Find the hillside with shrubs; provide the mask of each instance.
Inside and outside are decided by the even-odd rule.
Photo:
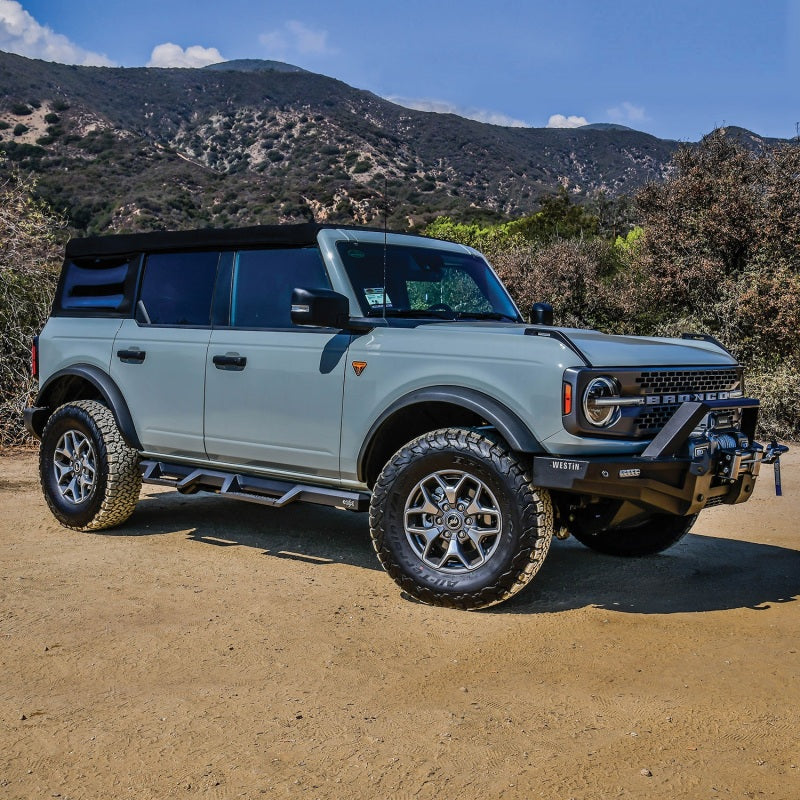
[[[762,398],[761,436],[800,437],[800,143],[751,145],[718,129],[697,145],[682,146],[674,153],[667,180],[645,184],[631,201],[601,197],[595,204],[577,205],[565,191],[541,196],[535,213],[493,225],[439,217],[423,230],[428,235],[472,245],[486,253],[524,313],[536,300],[552,303],[558,325],[595,328],[610,333],[669,336],[688,331],[713,334],[746,366],[747,393]],[[46,319],[67,234],[63,219],[37,197],[35,183],[7,164],[0,192],[0,319],[2,342],[0,413],[0,441],[4,447],[24,443],[19,417],[33,387],[28,371],[30,341]]]
[[[500,221],[534,212],[540,195],[562,185],[581,197],[630,194],[648,180],[661,178],[678,143],[619,126],[565,129],[501,127],[457,116],[413,110],[332,78],[271,61],[234,61],[203,69],[82,67],[39,61],[0,51],[0,150],[22,169],[38,176],[37,193],[66,218],[75,233],[95,233],[318,220],[371,225],[382,220],[389,194],[391,227],[421,226],[444,214],[468,220],[475,216]]]
[[[477,246],[487,254],[522,310],[539,300],[553,304],[558,325],[596,328],[608,333],[673,336],[689,331],[713,334],[746,366],[746,392],[762,399],[761,435],[788,438],[800,437],[800,142],[784,143],[755,148],[719,129],[695,146],[682,146],[673,157],[669,180],[647,184],[636,194],[634,206],[626,215],[636,223],[625,236],[612,236],[591,213],[564,203],[561,228],[544,212],[522,220],[494,226],[466,225],[442,218],[426,228],[428,234]]]

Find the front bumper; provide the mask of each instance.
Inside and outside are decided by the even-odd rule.
[[[535,456],[533,460],[533,485],[558,491],[602,498],[611,498],[629,502],[644,509],[679,515],[693,515],[709,505],[742,503],[751,496],[762,463],[772,463],[785,448],[778,446],[765,448],[753,440],[759,404],[757,400],[744,399],[724,402],[685,402],[641,455],[629,457],[560,458],[556,456]],[[742,422],[738,430],[698,433],[698,426],[711,412],[723,409],[739,409]]]

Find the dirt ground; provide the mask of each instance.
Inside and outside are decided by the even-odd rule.
[[[366,516],[302,505],[277,511],[208,495],[189,497],[147,486],[133,518],[120,530],[92,535],[64,530],[49,515],[38,487],[34,454],[0,457],[0,798],[82,799],[203,797],[547,799],[644,798],[800,798],[800,445],[783,460],[784,497],[776,498],[769,466],[751,503],[705,511],[692,535],[662,556],[629,561],[594,554],[573,540],[555,543],[541,572],[518,598],[489,612],[469,613],[426,607],[406,599],[378,566],[369,542]]]

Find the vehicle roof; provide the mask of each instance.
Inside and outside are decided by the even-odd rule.
[[[381,228],[315,223],[273,225],[219,229],[210,228],[178,231],[159,231],[144,233],[122,234],[70,239],[66,246],[66,257],[71,259],[99,256],[119,255],[142,252],[162,252],[219,248],[267,246],[306,246],[316,244],[319,231],[324,229],[384,232]]]

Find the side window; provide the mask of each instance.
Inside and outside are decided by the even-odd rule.
[[[139,322],[164,325],[210,326],[211,306],[220,252],[198,252],[194,253],[178,253],[154,254],[147,257],[136,316]]]
[[[241,251],[236,254],[233,273],[230,322],[231,326],[247,328],[294,328],[290,317],[291,295],[294,288],[330,288],[320,252],[317,247],[304,247]]]
[[[81,259],[69,261],[65,264],[59,297],[58,309],[71,313],[116,312],[121,314],[129,311],[136,281],[139,256],[120,256],[111,258],[93,259]]]

